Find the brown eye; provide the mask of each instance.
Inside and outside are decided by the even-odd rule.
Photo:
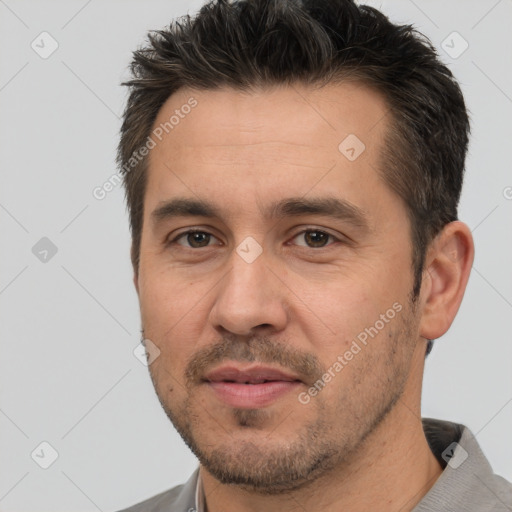
[[[309,231],[305,233],[305,239],[308,244],[313,247],[323,247],[327,242],[329,238],[329,235],[323,232],[319,231]]]
[[[294,237],[294,240],[302,240],[306,243],[297,243],[297,245],[305,247],[314,248],[321,248],[327,246],[329,239],[335,239],[332,235],[323,231],[314,229],[309,229],[311,230],[306,230],[298,234]]]
[[[192,232],[187,235],[187,240],[189,244],[193,247],[204,247],[208,245],[210,240],[210,235],[206,233],[202,232]]]
[[[211,241],[214,237],[209,233],[202,231],[195,230],[192,230],[179,234],[170,244],[176,244],[181,246],[195,249],[209,246]]]

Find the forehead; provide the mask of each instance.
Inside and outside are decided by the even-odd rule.
[[[284,194],[283,184],[290,196],[302,196],[312,189],[330,188],[331,192],[351,192],[361,196],[368,187],[384,186],[378,178],[379,154],[388,121],[388,107],[383,97],[377,92],[360,82],[330,84],[320,89],[298,84],[246,91],[239,91],[226,87],[213,90],[181,89],[171,96],[160,110],[153,127],[152,137],[157,144],[149,155],[147,199],[154,203],[173,196],[215,194],[229,195],[235,207],[236,197],[251,194],[261,202],[269,193],[277,199]]]
[[[161,135],[169,143],[182,147],[191,144],[206,146],[218,143],[221,137],[229,134],[231,145],[242,145],[267,140],[288,142],[293,143],[312,136],[314,142],[322,147],[331,147],[333,142],[350,133],[358,132],[363,139],[374,135],[374,130],[387,114],[388,107],[382,95],[360,81],[326,85],[320,89],[300,84],[284,85],[241,91],[226,87],[210,90],[181,89],[168,98],[160,110],[153,128],[164,127],[170,119],[172,126]],[[197,104],[193,107],[188,107],[193,103]]]

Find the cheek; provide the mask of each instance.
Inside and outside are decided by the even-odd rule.
[[[140,280],[139,294],[141,315],[146,337],[156,344],[160,352],[159,357],[151,366],[151,370],[157,380],[161,383],[165,382],[167,387],[177,380],[181,381],[183,377],[183,371],[188,360],[197,348],[197,341],[200,337],[200,330],[204,323],[200,317],[201,304],[199,290],[187,284],[181,286],[174,280],[157,275],[153,278],[146,276]]]
[[[201,292],[199,288],[175,278],[169,273],[157,272],[147,272],[142,274],[139,283],[139,293],[140,307],[144,324],[149,327],[154,328],[158,326],[159,330],[165,328],[170,329],[173,325],[177,325],[190,314],[194,314],[194,306],[199,300],[198,296]]]
[[[338,279],[338,283],[333,276],[332,280],[326,281],[320,286],[313,287],[304,283],[300,293],[301,302],[297,304],[302,312],[298,317],[303,329],[314,339],[326,349],[340,349],[369,324],[373,324],[379,317],[391,304],[381,304],[383,298],[374,294],[374,290],[366,286],[358,280]]]
[[[409,358],[413,348],[411,343],[413,331],[407,328],[406,318],[402,317],[404,310],[398,313],[393,309],[387,315],[374,317],[373,321],[363,322],[353,332],[353,336],[345,339],[323,359],[326,371],[322,379],[329,383],[321,391],[323,403],[341,407],[346,410],[352,409],[350,413],[364,417],[389,390],[390,384],[400,378],[400,382],[406,377]]]
[[[306,350],[314,351],[321,361],[322,365],[336,374],[335,383],[331,388],[332,392],[340,387],[351,388],[370,372],[377,372],[381,365],[385,364],[393,347],[395,338],[399,334],[405,312],[403,301],[395,299],[399,296],[396,290],[392,292],[385,289],[381,282],[375,287],[361,280],[348,279],[337,282],[325,282],[321,288],[303,287],[305,309],[300,314],[296,312],[296,318],[309,345]],[[370,275],[369,279],[375,279],[375,275]]]

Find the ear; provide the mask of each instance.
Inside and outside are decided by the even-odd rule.
[[[470,229],[467,225],[459,221],[455,221],[446,225],[430,245],[426,258],[421,293],[423,308],[420,325],[420,335],[427,339],[436,339],[443,335],[450,327],[461,304],[472,266],[474,257],[474,244]]]

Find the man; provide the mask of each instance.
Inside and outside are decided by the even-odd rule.
[[[151,377],[164,411],[201,464],[187,482],[127,510],[132,511],[369,511],[503,511],[512,508],[512,485],[493,473],[471,432],[465,426],[421,417],[420,402],[424,363],[433,341],[448,330],[460,306],[473,261],[474,249],[470,229],[456,218],[470,128],[461,89],[428,42],[409,26],[396,26],[375,9],[344,0],[305,1],[251,0],[230,3],[218,0],[205,6],[194,19],[186,17],[150,37],[149,45],[135,52],[129,98],[120,137],[119,162],[123,170],[132,231],[132,260]]]

